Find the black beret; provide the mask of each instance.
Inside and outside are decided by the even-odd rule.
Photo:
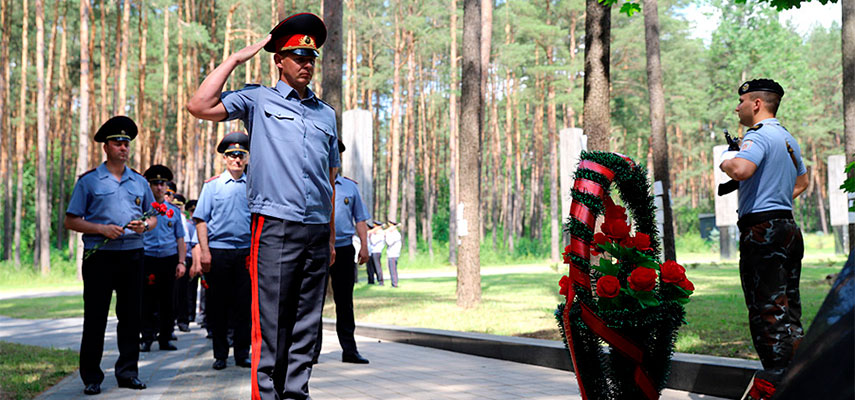
[[[143,173],[144,177],[149,181],[169,181],[173,180],[173,174],[169,168],[165,166],[157,164],[150,167]]]
[[[238,151],[249,153],[249,139],[248,135],[242,132],[232,132],[224,137],[217,147],[217,151],[223,155],[225,152]]]
[[[283,20],[273,28],[270,32],[272,36],[270,40],[264,47],[265,50],[272,53],[277,53],[281,51],[287,50],[303,56],[318,56],[317,50],[324,44],[327,36],[327,32],[326,27],[322,19],[316,15],[311,13],[297,13]]]
[[[190,200],[186,202],[184,206],[185,210],[192,208],[195,208],[197,204],[197,200],[193,199],[195,200]]]
[[[344,146],[343,140],[342,142],[340,138],[338,141],[338,147],[339,153],[343,153],[346,149],[345,144]]]
[[[778,83],[773,80],[769,79],[755,79],[744,83],[740,86],[738,90],[738,94],[740,95],[751,92],[758,91],[763,91],[775,93],[781,96],[785,95],[784,94],[784,89]]]
[[[137,136],[138,132],[137,126],[131,118],[124,116],[114,116],[108,120],[99,128],[94,137],[94,141],[102,143],[108,140],[127,141],[131,141]]]

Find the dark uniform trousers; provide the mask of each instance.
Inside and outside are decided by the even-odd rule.
[[[801,231],[792,218],[774,219],[748,226],[740,225],[740,274],[745,300],[749,313],[749,325],[754,345],[765,371],[771,375],[764,378],[775,380],[784,373],[804,335],[800,318],[802,313],[799,292],[799,283],[804,246]]]
[[[329,278],[331,282],[336,313],[336,330],[339,342],[343,353],[350,354],[358,353],[354,337],[355,325],[353,306],[353,298],[354,276],[352,272],[354,268],[355,248],[351,245],[336,248],[336,260],[329,270]],[[322,321],[319,326],[318,337],[315,349],[315,359],[319,355],[322,347]],[[324,293],[323,300],[327,295]],[[327,286],[324,285],[324,292]]]
[[[250,277],[248,271],[247,258],[250,249],[221,249],[211,248],[211,270],[205,275],[208,286],[206,294],[206,313],[208,320],[208,327],[211,331],[213,336],[213,351],[215,359],[226,359],[229,353],[228,334],[229,327],[234,327],[234,354],[236,361],[249,357],[251,321],[250,316],[251,292]]]
[[[250,274],[252,285],[252,399],[308,399],[308,383],[312,369],[312,360],[321,317],[325,278],[328,267],[330,231],[328,224],[306,224],[253,214],[252,219],[252,241],[250,255]]]
[[[100,367],[104,345],[104,337],[113,290],[116,291],[117,340],[119,356],[115,364],[115,375],[117,379],[127,380],[138,376],[140,320],[143,262],[143,249],[118,251],[108,250],[99,250],[83,261],[82,274],[84,285],[84,320],[79,362],[81,378],[85,385],[102,383],[105,375]]]
[[[175,279],[175,271],[178,261],[178,254],[165,257],[156,257],[144,256],[142,323],[142,342],[152,342],[156,339],[160,342],[168,342],[172,335],[174,326],[173,295]]]
[[[381,259],[382,253],[370,253],[368,264],[368,276],[369,284],[374,284],[374,276],[376,276],[379,284],[382,285],[384,281],[383,274]]]
[[[190,298],[190,288],[191,280],[189,276],[189,269],[192,265],[192,261],[190,257],[186,257],[185,264],[185,274],[180,278],[175,281],[173,296],[173,303],[175,322],[178,323],[189,324],[192,313],[192,306],[189,306]],[[193,290],[193,296],[195,296],[195,290]],[[195,298],[192,300],[195,306]]]

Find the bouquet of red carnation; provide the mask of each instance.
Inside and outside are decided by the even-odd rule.
[[[142,222],[152,216],[159,215],[166,215],[168,219],[174,215],[174,211],[170,209],[163,203],[151,202],[151,208],[138,218],[131,221],[126,224],[122,229],[127,229],[131,222],[138,221]],[[84,254],[84,259],[88,258],[111,240],[108,238],[91,249],[87,250]]]

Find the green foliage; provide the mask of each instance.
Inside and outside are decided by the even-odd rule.
[[[841,190],[848,193],[855,193],[855,179],[850,175],[844,182],[840,187]],[[848,175],[855,169],[855,162],[851,162],[846,166],[845,171]],[[849,212],[855,212],[855,205],[849,207]]]
[[[758,0],[764,2],[768,2],[770,6],[774,7],[779,11],[787,10],[794,8],[800,8],[801,4],[807,2],[814,1],[812,0]],[[837,0],[817,0],[820,4],[837,3]],[[736,3],[740,3],[745,4],[748,0],[735,0]]]

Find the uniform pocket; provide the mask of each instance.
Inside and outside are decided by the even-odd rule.
[[[265,104],[263,108],[265,117],[269,122],[268,126],[275,126],[275,129],[268,133],[272,139],[291,142],[300,140],[302,137],[302,131],[301,124],[298,123],[298,119],[296,114],[284,108],[269,104]]]

